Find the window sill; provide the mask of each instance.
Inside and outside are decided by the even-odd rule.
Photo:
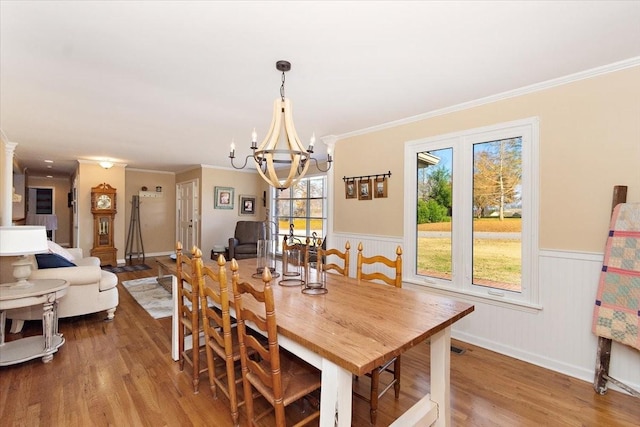
[[[429,283],[414,281],[403,280],[403,287],[420,291],[432,293],[469,302],[474,302],[488,304],[504,308],[512,309],[530,313],[536,313],[544,309],[541,305],[523,301],[511,299],[503,296],[495,296],[482,293],[476,293],[467,291],[455,290],[443,287],[433,283]],[[405,283],[409,286],[404,286]]]

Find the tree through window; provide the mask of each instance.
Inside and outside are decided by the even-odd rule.
[[[522,206],[521,195],[522,181],[522,137],[473,144],[473,211],[474,215],[473,224],[473,284],[483,286],[520,292],[521,288],[521,267],[522,263],[521,234]]]

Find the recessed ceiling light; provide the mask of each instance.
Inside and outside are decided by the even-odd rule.
[[[53,178],[53,176],[51,175],[47,175],[46,178]]]
[[[53,163],[53,160],[44,160],[45,163]]]

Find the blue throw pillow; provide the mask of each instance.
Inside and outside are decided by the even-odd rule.
[[[39,269],[43,269],[65,267],[72,267],[77,266],[60,255],[53,253],[45,253],[43,254],[37,254],[35,255]]]

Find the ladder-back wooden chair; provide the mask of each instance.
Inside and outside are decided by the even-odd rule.
[[[357,265],[357,280],[378,280],[382,281],[386,284],[400,288],[402,287],[402,250],[400,246],[397,247],[395,260],[379,255],[369,257],[365,257],[362,252],[364,247],[360,241],[358,246]],[[395,393],[395,398],[399,399],[400,387],[401,363],[401,358],[399,355],[394,358],[390,359],[367,375],[371,377],[371,388],[369,398],[356,393],[356,395],[370,402],[370,416],[372,424],[376,423],[377,415],[378,401],[381,396],[393,386]],[[381,264],[394,270],[395,276],[389,276],[379,271],[367,273],[363,273],[363,266]],[[385,372],[392,374],[393,378],[380,391],[380,375]]]
[[[200,368],[200,337],[201,325],[199,319],[199,301],[198,284],[193,275],[191,259],[183,253],[181,241],[176,243],[176,251],[177,298],[179,322],[178,333],[178,342],[179,364],[180,370],[183,370],[185,361],[192,367],[192,381],[195,394],[199,393],[199,380],[201,373],[205,372],[207,367]],[[185,350],[185,340],[191,336],[192,346],[191,350]],[[194,253],[197,248],[194,247]]]
[[[326,271],[334,270],[343,275],[344,276],[349,276],[350,256],[350,250],[351,246],[348,240],[345,245],[345,248],[344,252],[334,248],[330,249],[322,249],[322,245],[319,246],[318,251],[318,259],[323,265],[323,270]],[[342,266],[332,262],[331,263],[327,262],[329,256],[333,256],[332,255],[337,257],[342,260],[343,263]]]
[[[246,412],[250,425],[255,426],[258,421],[271,412],[275,410],[275,426],[280,427],[285,426],[285,407],[319,389],[321,385],[321,376],[318,370],[295,356],[280,350],[278,342],[275,305],[271,283],[271,273],[269,269],[264,269],[262,277],[263,283],[263,290],[247,282],[240,282],[237,262],[234,258],[231,265],[233,289],[240,347],[243,384]],[[254,415],[253,392],[254,387],[267,401],[272,407],[258,415]],[[263,343],[250,334],[246,325],[247,320],[251,322],[267,336],[268,343]],[[319,418],[318,409],[294,425],[301,426]],[[257,360],[250,359],[248,354],[251,350],[256,352]]]
[[[214,398],[217,399],[217,391],[220,390],[228,397],[233,425],[238,427],[239,423],[238,407],[244,404],[244,399],[238,399],[237,386],[243,381],[239,373],[236,379],[236,367],[239,367],[240,355],[236,326],[230,314],[230,300],[234,297],[230,295],[225,264],[226,260],[223,255],[219,255],[217,262],[218,267],[217,273],[203,263],[201,251],[197,250],[193,258],[193,270],[198,283],[206,352],[210,387]],[[219,369],[215,369],[217,364]]]

